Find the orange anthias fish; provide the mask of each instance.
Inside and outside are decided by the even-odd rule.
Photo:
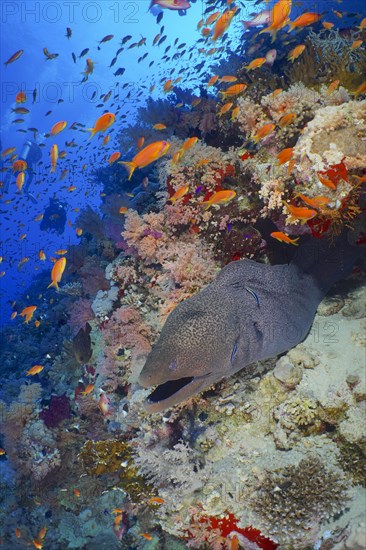
[[[356,97],[365,93],[366,93],[366,81],[365,81],[354,91],[350,93]]]
[[[48,529],[47,527],[43,527],[39,532],[38,535],[38,539],[43,540],[44,540],[45,537]]]
[[[357,39],[359,40],[356,40],[352,43],[351,47],[351,51],[352,51],[358,48],[362,45],[363,41],[362,39]]]
[[[91,132],[90,138],[89,139],[93,138],[94,135],[99,132],[102,133],[108,129],[115,121],[115,115],[112,113],[108,112],[100,116],[95,123],[94,127],[92,128],[88,128],[87,130]]]
[[[140,149],[144,144],[145,139],[144,136],[142,136],[138,139],[137,144],[137,148]]]
[[[229,103],[224,104],[220,109],[218,113],[218,116],[221,116],[226,113],[232,108],[233,104],[232,102],[227,102]]]
[[[176,163],[180,162],[181,159],[184,153],[184,151],[180,150],[176,151],[173,156],[172,159],[172,164],[176,164]]]
[[[297,46],[290,51],[287,57],[288,60],[294,62],[294,60],[298,58],[304,51],[306,47],[304,44],[301,44]]]
[[[189,185],[184,185],[186,186],[183,186],[176,191],[175,192],[169,200],[171,201],[174,206],[175,202],[183,197],[188,193],[189,189]]]
[[[163,89],[164,93],[169,93],[173,88],[173,79],[168,79],[164,84]]]
[[[247,89],[247,84],[239,84],[239,83],[231,86],[224,91],[220,91],[219,93],[226,97],[232,97],[238,95]]]
[[[215,75],[211,77],[207,83],[207,87],[213,86],[217,82],[219,78],[218,75]],[[15,151],[15,148],[14,149]]]
[[[25,173],[23,172],[19,172],[16,179],[16,186],[19,192],[21,192],[22,189],[25,181]]]
[[[14,162],[12,166],[13,172],[18,172],[25,171],[27,168],[28,167],[26,161],[25,161],[21,159],[14,161]]]
[[[86,67],[84,72],[81,73],[84,74],[86,80],[90,74],[93,74],[94,68],[94,62],[89,58],[87,58],[86,61]]]
[[[6,149],[1,153],[2,158],[3,157],[10,155],[16,151],[16,147],[10,147]]]
[[[182,151],[186,151],[188,150],[195,145],[198,141],[198,137],[190,137],[192,138],[188,138],[184,143],[181,148]]]
[[[206,25],[210,25],[214,23],[218,18],[221,14],[221,13],[222,12],[218,11],[216,12],[215,12],[208,17],[205,23]]]
[[[21,317],[25,317],[25,321],[23,321],[27,324],[29,323],[33,316],[33,315],[37,308],[37,306],[29,306],[25,308],[24,308],[20,314],[19,314]]]
[[[266,57],[260,57],[262,58],[257,58],[253,60],[246,66],[244,66],[245,69],[249,71],[252,70],[259,68],[264,64],[265,64],[267,60]]]
[[[120,158],[121,154],[121,153],[117,151],[117,152],[112,153],[109,158],[109,161],[108,161],[110,165],[117,161]]]
[[[287,32],[291,32],[296,28],[300,28],[316,23],[322,16],[323,15],[313,12],[309,12],[301,15],[294,20],[294,21],[289,23],[289,31]]]
[[[29,369],[26,373],[27,375],[31,375],[32,376],[37,374],[41,372],[44,368],[44,366],[40,365],[35,365]]]
[[[158,130],[163,130],[167,128],[165,124],[161,123],[157,123],[153,125],[153,129]]]
[[[328,178],[324,175],[318,172],[318,176],[319,180],[322,184],[323,185],[333,190],[336,190],[336,185],[332,180]]]
[[[257,143],[259,140],[264,138],[270,134],[275,128],[275,124],[271,123],[268,123],[263,126],[255,133],[253,137],[253,141]]]
[[[50,153],[51,163],[51,172],[55,172],[57,162],[58,158],[58,148],[57,144],[53,144],[55,145],[52,145]]]
[[[293,155],[293,147],[284,149],[279,153],[278,153],[276,157],[278,161],[278,165],[280,165],[284,164],[292,159]]]
[[[298,246],[298,243],[299,237],[295,239],[291,239],[289,236],[281,231],[277,231],[279,232],[273,232],[269,235],[272,235],[270,236],[281,242],[284,242],[288,244],[292,244]]]
[[[152,540],[153,537],[151,537],[153,536],[147,533],[140,533],[140,537],[141,536],[147,540],[150,540],[148,541]]]
[[[233,17],[238,9],[239,8],[235,7],[225,11],[217,20],[214,27],[212,39],[216,44],[217,39],[221,38],[226,31],[229,27]]]
[[[202,202],[202,205],[204,205],[206,210],[212,206],[213,205],[220,205],[225,204],[234,199],[236,195],[236,192],[232,190],[220,190],[222,191],[215,192],[209,199],[209,200]]]
[[[289,113],[280,118],[278,125],[279,126],[282,128],[290,124],[295,120],[297,116],[296,113]]]
[[[341,80],[335,80],[328,86],[326,94],[329,95],[339,87],[340,81]]]
[[[228,75],[226,76],[220,77],[219,80],[220,84],[221,82],[228,83],[233,83],[237,81],[238,79],[237,77]]]
[[[123,164],[126,168],[128,172],[128,180],[130,180],[136,168],[142,168],[157,160],[167,153],[170,146],[169,142],[163,141],[158,141],[150,144],[136,154],[132,161],[128,162],[119,162],[119,164]]]
[[[360,24],[357,28],[361,31],[365,29],[366,27],[366,17],[364,18],[363,18]]]
[[[304,207],[299,207],[291,205],[283,201],[283,202],[287,209],[290,214],[295,218],[301,221],[301,224],[303,224],[307,221],[317,216],[318,214],[316,210],[314,210]]]
[[[331,202],[331,199],[321,196],[311,197],[313,198],[307,197],[307,196],[300,193],[296,195],[299,196],[304,203],[313,208],[317,209],[321,208],[330,202]]]
[[[148,500],[148,504],[163,504],[165,502],[164,499],[163,499],[159,497],[153,497]]]
[[[67,124],[67,122],[65,121],[60,121],[53,125],[53,126],[51,129],[50,134],[52,135],[56,135],[58,134],[66,128]]]
[[[94,389],[94,384],[88,384],[84,391],[82,393],[83,396],[89,395]]]
[[[54,266],[53,266],[51,274],[51,278],[52,282],[48,286],[47,288],[54,287],[58,292],[59,288],[58,283],[60,282],[64,271],[66,266],[66,258],[63,256],[55,262]]]
[[[25,93],[26,92],[20,91],[16,96],[15,100],[17,104],[18,103],[25,103],[27,98],[27,97]]]
[[[234,122],[238,116],[240,112],[240,106],[236,106],[232,111],[231,116],[231,121]]]
[[[329,166],[328,170],[318,172],[317,174],[319,179],[322,184],[334,190],[336,189],[337,185],[341,180],[348,181],[348,171],[343,159],[340,163]]]
[[[271,24],[265,29],[261,30],[259,34],[264,33],[270,33],[272,36],[272,42],[275,40],[277,32],[283,28],[288,23],[288,19],[291,11],[292,4],[292,0],[279,0],[274,6],[271,12]]]

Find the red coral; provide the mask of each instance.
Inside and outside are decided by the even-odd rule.
[[[268,538],[261,534],[259,530],[250,526],[243,529],[243,528],[238,527],[239,520],[232,513],[228,513],[224,518],[217,518],[213,516],[208,516],[203,514],[199,517],[192,518],[192,522],[196,522],[206,525],[208,530],[217,530],[220,532],[221,536],[225,538],[229,536],[233,531],[242,535],[252,542],[254,542],[263,550],[276,550],[279,546]],[[191,539],[193,535],[188,531],[188,535]]]

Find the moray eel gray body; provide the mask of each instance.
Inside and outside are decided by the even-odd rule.
[[[303,340],[310,330],[318,305],[333,283],[347,275],[361,252],[360,247],[349,244],[346,236],[342,235],[332,246],[326,239],[311,240],[299,249],[297,256],[289,265],[267,265],[248,260],[235,261],[224,267],[213,282],[197,294],[180,303],[168,317],[159,337],[148,357],[139,378],[139,384],[144,387],[158,386],[149,396],[146,402],[146,409],[151,412],[158,412],[184,401],[222,379],[244,368],[248,377],[256,374],[256,361],[266,359],[285,352]]]

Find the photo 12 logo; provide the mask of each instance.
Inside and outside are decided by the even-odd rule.
[[[28,2],[5,1],[1,3],[1,20],[2,24],[10,24],[16,21],[23,23],[56,23],[60,21],[71,24],[82,21],[92,24],[103,22],[133,24],[139,23],[139,19],[138,15],[142,6],[147,4],[140,1],[132,1],[128,0],[124,2],[117,1],[113,2],[79,2],[75,1],[53,2]]]

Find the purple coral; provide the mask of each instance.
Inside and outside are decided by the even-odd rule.
[[[94,313],[91,307],[91,301],[87,299],[80,299],[73,303],[71,310],[69,312],[69,323],[72,327],[75,334],[78,332],[80,328],[84,328],[86,323],[91,320],[95,317]]]
[[[64,395],[58,396],[52,395],[50,402],[48,407],[43,409],[39,414],[39,416],[44,422],[47,428],[54,428],[59,425],[62,421],[71,417],[71,408],[69,400],[65,393]]]

